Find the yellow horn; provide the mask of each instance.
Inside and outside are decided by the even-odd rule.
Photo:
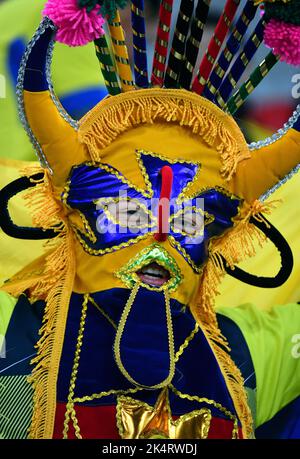
[[[275,142],[269,145],[251,152],[251,158],[241,161],[238,166],[236,173],[231,182],[233,192],[242,197],[250,203],[259,198],[289,174],[300,162],[300,132],[294,129],[289,129],[285,135]]]
[[[53,181],[55,186],[62,186],[67,179],[72,166],[85,161],[89,156],[83,144],[79,142],[77,132],[60,114],[51,97],[49,91],[35,92],[24,91],[24,101],[26,117],[31,129],[43,152],[53,172]]]

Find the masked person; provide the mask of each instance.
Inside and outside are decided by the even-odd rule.
[[[239,52],[243,36],[256,12],[258,2],[246,1],[222,52],[220,50],[240,3],[228,0],[195,80],[191,80],[209,2],[202,2],[182,1],[169,57],[167,53],[173,0],[162,1],[152,75],[149,83],[142,1],[132,1],[132,20],[134,43],[134,78],[130,67],[117,6],[124,2],[48,1],[44,19],[25,53],[19,73],[18,97],[22,121],[40,157],[42,168],[29,171],[2,191],[2,229],[15,238],[48,240],[45,254],[5,283],[1,292],[2,334],[5,338],[6,357],[1,364],[0,434],[5,438],[252,438],[256,436],[297,437],[299,433],[299,363],[296,338],[299,331],[299,305],[279,307],[270,315],[248,306],[215,314],[214,301],[220,281],[226,272],[245,282],[272,288],[285,282],[292,268],[292,254],[285,240],[263,215],[273,206],[264,201],[300,162],[300,142],[298,110],[275,137],[249,147],[232,115],[281,57],[297,65],[299,57],[294,48],[274,43],[274,27],[299,30],[285,19],[298,7],[297,1],[265,3],[265,14]],[[95,40],[96,50],[110,95],[77,123],[63,109],[49,84],[49,58],[54,38],[73,46]],[[254,255],[254,240],[263,241],[267,235],[281,252],[282,266],[275,278],[256,277],[234,266],[245,257]],[[19,227],[10,219],[7,208],[10,197],[29,187],[27,199],[32,212],[34,228]],[[264,36],[273,50],[235,94],[233,89]],[[107,34],[103,35],[103,16],[108,19]]]

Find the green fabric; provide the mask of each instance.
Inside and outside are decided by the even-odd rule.
[[[11,376],[0,376],[0,439],[24,439],[28,438],[28,429],[29,429],[32,416],[33,406],[33,389],[31,385],[28,381],[27,375],[13,375]]]
[[[0,124],[0,157],[24,160],[36,160],[36,156],[18,117],[16,102],[15,89],[7,70],[7,50],[10,43],[16,38],[20,38],[28,42],[33,35],[42,18],[41,12],[47,0],[10,0],[0,4],[0,76],[4,76],[6,83],[6,98],[0,98],[0,119],[6,121]],[[72,48],[56,43],[52,69],[55,90],[59,97],[91,87],[103,86],[103,79],[95,55],[93,43],[83,47]]]
[[[15,298],[3,291],[0,291],[0,350],[1,348],[1,336],[4,337],[6,333],[14,308],[17,302],[17,299]]]
[[[300,325],[300,305],[292,304],[274,307],[270,313],[261,310],[250,304],[246,304],[235,308],[225,308],[217,311],[234,321],[239,327],[248,345],[254,366],[257,384],[257,401],[256,428],[269,420],[285,406],[300,395],[300,356],[299,351]]]

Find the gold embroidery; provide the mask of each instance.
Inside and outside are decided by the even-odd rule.
[[[179,397],[183,399],[186,399],[192,401],[196,401],[200,403],[206,403],[213,406],[223,413],[229,418],[233,421],[234,427],[233,425],[232,438],[238,438],[238,421],[237,417],[219,403],[205,397],[199,397],[195,395],[194,396],[187,394],[183,393],[177,389],[171,383],[169,386],[170,390]]]
[[[171,382],[174,376],[175,370],[174,340],[171,314],[170,305],[170,300],[167,289],[164,293],[165,294],[166,312],[166,318],[168,334],[169,350],[170,361],[169,374],[165,380],[158,384],[152,386],[148,386],[140,384],[132,378],[123,365],[120,353],[120,346],[126,322],[137,294],[141,284],[137,282],[133,288],[129,298],[126,304],[121,317],[118,327],[115,340],[114,346],[114,350],[115,360],[120,371],[125,376],[127,380],[136,386],[149,389],[156,389],[160,388],[165,387]]]
[[[116,331],[117,329],[117,325],[103,309],[97,304],[93,298],[89,295],[88,297],[90,302],[94,305],[99,312],[103,315],[114,328]]]
[[[129,388],[131,389],[124,390],[120,390],[112,389],[108,391],[104,391],[99,393],[95,393],[91,395],[87,395],[82,397],[78,397],[74,398],[74,402],[77,403],[83,403],[89,401],[97,400],[111,395],[120,395],[133,394],[138,392],[142,390],[142,388]]]
[[[143,225],[139,224],[135,228],[142,229],[147,229],[152,228],[157,226],[157,218],[153,215],[152,211],[147,208],[139,199],[127,197],[117,197],[115,198],[111,197],[105,198],[101,198],[94,202],[97,206],[101,206],[102,209],[105,213],[108,219],[110,219],[114,224],[125,227],[125,225],[117,219],[115,217],[109,210],[107,207],[108,204],[113,203],[118,203],[121,201],[125,201],[135,203],[147,214],[149,218],[148,222]]]
[[[165,161],[171,164],[190,164],[198,167],[197,168],[196,173],[193,179],[188,183],[177,197],[176,202],[178,204],[182,202],[186,199],[190,199],[190,196],[188,194],[188,190],[198,181],[201,170],[201,162],[195,162],[188,160],[178,158],[174,159],[168,157],[161,154],[148,151],[141,149],[137,149],[136,152],[137,161],[141,170],[146,184],[151,187],[151,183],[141,157],[143,155],[147,155],[155,158],[159,158],[160,160]]]
[[[71,376],[70,382],[68,399],[66,407],[63,434],[63,438],[66,439],[68,438],[68,434],[70,418],[72,419],[75,431],[75,434],[78,439],[82,439],[80,432],[80,428],[76,417],[76,413],[74,405],[74,394],[78,371],[83,337],[85,326],[87,311],[87,307],[89,299],[89,295],[85,293],[82,307],[82,311],[79,330],[76,347],[75,354]]]
[[[178,211],[169,218],[169,222],[171,226],[172,232],[181,234],[188,237],[196,237],[203,236],[204,234],[204,227],[208,225],[214,221],[215,217],[207,212],[202,210],[202,209],[195,206],[184,206],[184,208]],[[179,217],[184,215],[184,213],[190,211],[191,211],[199,214],[204,217],[203,220],[203,226],[193,234],[190,234],[184,231],[184,229],[178,230],[174,225],[174,220]],[[183,222],[183,217],[182,220]]]
[[[185,340],[183,344],[182,344],[177,352],[176,351],[175,358],[175,362],[176,364],[179,360],[179,359],[194,337],[198,332],[200,328],[197,322],[194,328],[190,334]]]
[[[204,266],[205,265],[201,265],[201,267],[198,267],[191,258],[189,254],[186,251],[181,245],[179,242],[177,242],[173,236],[168,236],[168,239],[171,245],[177,249],[183,256],[185,258],[196,273],[201,274],[203,270]]]
[[[74,224],[71,225],[78,239],[78,240],[86,252],[91,255],[103,255],[107,253],[111,253],[120,249],[125,248],[137,243],[143,239],[145,239],[150,235],[148,234],[153,234],[153,232],[149,232],[145,234],[140,235],[128,241],[120,243],[119,245],[113,246],[109,248],[101,249],[94,249],[89,246],[83,239],[80,233],[80,231]]]

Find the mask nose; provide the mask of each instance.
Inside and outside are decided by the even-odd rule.
[[[160,172],[161,178],[161,189],[159,202],[158,209],[158,224],[157,231],[154,236],[157,241],[162,242],[166,240],[169,233],[170,202],[173,182],[173,172],[171,166],[163,166]]]

